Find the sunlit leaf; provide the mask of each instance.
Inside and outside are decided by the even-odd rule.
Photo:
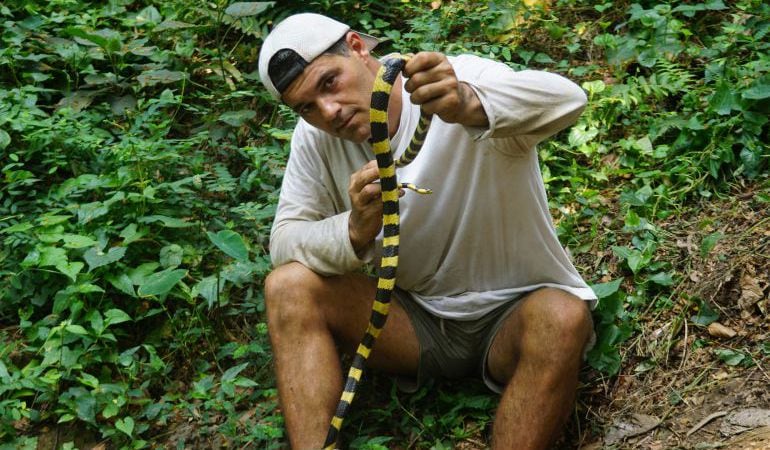
[[[171,71],[164,69],[159,70],[154,70],[146,71],[137,76],[137,80],[143,88],[144,87],[153,86],[157,84],[168,84],[177,82],[187,78],[187,74],[179,71]]]
[[[232,126],[237,127],[243,125],[247,121],[252,119],[256,116],[256,112],[252,110],[241,110],[237,111],[229,111],[224,113],[220,115],[219,120],[220,120]]]
[[[125,255],[127,248],[125,247],[112,247],[106,252],[94,247],[84,253],[84,258],[89,266],[89,272],[98,267],[104,266],[120,260]]]
[[[162,296],[166,294],[187,275],[187,270],[181,269],[169,269],[153,274],[145,279],[143,284],[139,288],[137,293],[141,296]]]
[[[248,250],[242,237],[238,233],[231,230],[222,230],[217,233],[207,232],[209,239],[221,250],[228,255],[238,260],[244,261],[248,259]]]
[[[275,4],[275,2],[234,2],[226,8],[225,13],[234,17],[245,17],[259,14]]]
[[[599,299],[605,298],[610,296],[618,291],[623,280],[622,278],[619,278],[610,282],[591,285],[591,288]]]

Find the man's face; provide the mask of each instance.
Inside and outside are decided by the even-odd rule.
[[[283,101],[298,113],[310,124],[337,137],[360,143],[369,138],[370,134],[369,112],[371,92],[375,74],[368,66],[366,57],[351,49],[349,56],[333,55],[323,55],[317,58],[291,83],[282,96]]]

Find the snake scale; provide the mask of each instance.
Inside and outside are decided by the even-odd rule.
[[[386,60],[379,68],[372,91],[370,112],[371,134],[370,141],[376,157],[379,172],[383,210],[383,240],[376,293],[368,326],[353,359],[339,403],[331,422],[323,448],[334,450],[343,423],[354,397],[364,369],[364,365],[370,354],[374,343],[386,322],[390,307],[391,297],[395,286],[398,263],[400,218],[399,213],[399,188],[407,188],[422,194],[429,194],[431,190],[419,188],[410,183],[398,183],[396,173],[396,167],[402,167],[410,163],[417,155],[427,134],[430,123],[430,116],[422,112],[417,128],[405,152],[397,161],[393,160],[388,130],[387,110],[393,84],[410,56],[399,56]]]

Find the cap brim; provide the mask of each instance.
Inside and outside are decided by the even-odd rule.
[[[373,49],[379,44],[382,42],[377,38],[373,36],[363,33],[356,31],[355,32],[361,36],[362,40],[366,43],[367,47],[367,49],[371,51]]]

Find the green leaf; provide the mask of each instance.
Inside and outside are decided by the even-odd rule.
[[[258,15],[276,3],[274,2],[234,2],[226,8],[225,13],[234,17],[244,17]]]
[[[39,220],[40,225],[44,227],[55,225],[69,220],[71,216],[59,215],[43,215]]]
[[[579,124],[571,128],[569,133],[568,140],[569,144],[573,147],[578,147],[587,143],[595,138],[599,134],[599,130],[593,126],[588,126],[584,124]]]
[[[119,260],[126,254],[126,247],[112,247],[106,253],[96,248],[92,248],[84,253],[84,258],[89,266],[89,272],[96,268],[110,264]]]
[[[137,293],[141,296],[162,296],[166,294],[182,279],[187,275],[187,270],[181,269],[172,270],[171,268],[163,271],[155,273],[149,276],[139,288]]]
[[[591,288],[599,299],[605,298],[616,293],[618,291],[623,280],[621,277],[617,279],[609,282],[592,285],[591,284]]]
[[[127,322],[132,320],[128,314],[122,310],[118,309],[110,309],[105,312],[105,317],[107,325],[108,326],[120,323]]]
[[[87,331],[83,326],[75,324],[69,324],[65,326],[65,330],[70,333],[78,335],[88,335]]]
[[[162,17],[159,11],[153,6],[148,6],[143,9],[137,14],[136,18],[137,24],[141,25],[149,23],[153,24],[157,24],[161,22]]]
[[[720,81],[717,85],[714,93],[709,102],[713,109],[720,115],[727,115],[734,109],[739,109],[740,107],[736,100],[733,87],[728,83],[724,81]]]
[[[760,100],[765,99],[770,97],[770,84],[761,83],[757,83],[757,84],[742,92],[742,97],[746,99],[756,100]]]
[[[75,399],[77,416],[82,420],[94,424],[96,412],[96,399],[91,395],[79,395],[75,397]]]
[[[77,211],[78,222],[82,224],[86,224],[93,220],[106,214],[109,212],[109,206],[103,203],[98,201],[80,205]]]
[[[150,216],[145,216],[138,219],[139,223],[150,223],[159,221],[163,223],[163,226],[170,228],[183,228],[192,226],[195,224],[180,219],[166,216],[162,215],[152,215]]]
[[[692,322],[697,325],[702,326],[707,326],[715,321],[719,318],[719,313],[711,309],[707,302],[704,301],[699,303],[698,313],[691,317]]]
[[[705,258],[713,249],[718,241],[724,236],[721,232],[715,232],[710,234],[703,239],[701,243],[700,249],[700,253],[701,257]]]
[[[40,266],[41,253],[39,249],[35,248],[29,252],[21,263],[21,267],[26,268],[37,266]]]
[[[228,369],[224,372],[221,378],[221,381],[224,382],[232,380],[242,371],[250,364],[246,362]]]
[[[168,84],[177,82],[186,79],[188,75],[184,72],[176,71],[171,71],[164,69],[159,70],[152,70],[146,71],[137,76],[137,80],[142,87],[153,86],[159,84]]]
[[[648,280],[659,285],[664,286],[670,286],[674,284],[673,278],[671,274],[667,272],[659,272],[648,277]]]
[[[167,268],[171,268],[176,267],[182,264],[183,255],[184,253],[182,247],[177,244],[170,244],[161,248],[160,253],[160,262],[162,267]]]
[[[148,262],[150,263],[145,263],[135,268],[129,270],[128,275],[133,285],[140,285],[144,283],[147,277],[148,277],[159,267],[159,263],[155,262]]]
[[[131,278],[125,273],[121,273],[120,275],[116,275],[110,274],[105,277],[115,288],[122,292],[134,297],[136,296]]]
[[[154,32],[157,32],[169,30],[174,30],[195,27],[196,25],[184,22],[173,20],[165,20],[153,29]]]
[[[119,235],[121,237],[124,239],[123,244],[127,245],[139,239],[147,233],[137,229],[137,225],[133,223],[123,229]]]
[[[217,289],[217,276],[212,275],[204,278],[193,288],[193,292],[207,300],[208,307],[211,308],[217,303],[218,297],[218,293],[222,291],[224,282],[220,281],[219,289]]]
[[[4,229],[0,230],[0,234],[20,232],[26,231],[33,228],[35,226],[31,223],[27,222],[21,222]]]
[[[73,282],[76,281],[76,277],[79,272],[84,268],[84,264],[80,262],[71,262],[73,263],[65,262],[67,263],[62,263],[55,266],[57,270],[69,277]]]
[[[94,376],[90,374],[85,372],[81,372],[81,376],[77,379],[84,385],[94,389],[98,388],[100,384],[99,379]]]
[[[229,111],[224,113],[220,115],[219,120],[220,120],[234,127],[238,127],[242,125],[247,121],[252,119],[256,116],[256,112],[252,110],[241,110],[237,111]]]
[[[729,366],[736,366],[740,364],[747,358],[746,354],[742,353],[742,352],[729,349],[717,349],[713,351],[719,358],[722,361]]]
[[[64,234],[62,238],[64,242],[64,247],[75,249],[88,247],[93,246],[98,244],[98,242],[87,236],[78,235],[74,234]]]
[[[103,417],[107,419],[113,417],[118,414],[120,407],[116,404],[113,402],[109,402],[105,407],[103,411],[102,412]]]
[[[124,433],[129,437],[132,437],[133,432],[134,428],[134,420],[130,417],[125,417],[124,419],[120,419],[116,420],[115,424],[115,428]]]
[[[67,254],[65,250],[61,248],[55,247],[43,247],[40,251],[39,261],[38,265],[41,267],[50,266],[56,266],[62,264],[66,264],[68,261]]]
[[[0,130],[0,150],[2,150],[6,148],[11,142],[11,138],[9,134],[5,131],[1,129]]]
[[[238,233],[231,230],[222,230],[215,234],[211,232],[207,232],[209,239],[221,250],[228,255],[238,260],[243,261],[248,260],[248,250],[242,238]]]
[[[7,367],[1,359],[0,361],[0,381],[1,381],[5,384],[9,384],[11,381],[10,375],[8,371]]]

